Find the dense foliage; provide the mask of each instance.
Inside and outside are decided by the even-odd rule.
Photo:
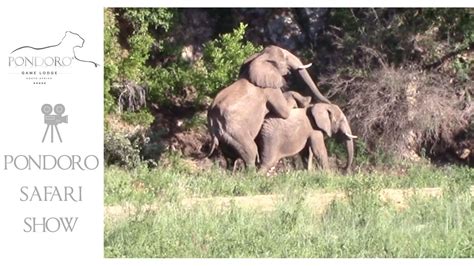
[[[344,65],[348,65],[368,71],[378,67],[382,64],[397,66],[406,66],[416,63],[423,67],[427,67],[442,60],[444,56],[456,51],[467,50],[474,42],[474,26],[473,11],[469,9],[431,9],[335,9],[330,12],[329,21],[330,29],[326,30],[322,41],[331,42],[326,47],[331,47],[344,55]],[[369,59],[361,55],[368,54]],[[473,61],[464,63],[471,65]],[[330,53],[325,56],[334,56]]]
[[[191,62],[189,58],[184,58],[181,54],[185,44],[178,44],[170,42],[171,37],[167,34],[172,26],[177,10],[160,8],[154,9],[142,9],[127,8],[115,10],[109,9],[105,11],[106,22],[105,33],[105,52],[106,62],[105,85],[106,112],[114,111],[114,108],[119,108],[113,100],[114,89],[119,89],[115,94],[123,93],[123,88],[120,83],[128,81],[147,89],[148,101],[160,104],[169,104],[170,98],[183,96],[184,89],[191,87],[196,90],[196,103],[200,102],[205,96],[214,96],[221,87],[232,82],[237,77],[240,64],[250,55],[260,50],[261,46],[255,46],[244,39],[246,24],[241,24],[230,33],[224,33],[215,39],[203,44],[202,56]],[[168,58],[178,58],[169,63],[153,64],[152,59],[157,56]],[[131,28],[130,32],[120,32],[118,26],[121,22],[128,24]],[[124,47],[120,48],[120,34],[127,34]]]

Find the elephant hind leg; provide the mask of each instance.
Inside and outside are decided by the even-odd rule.
[[[325,146],[323,133],[320,131],[314,131],[311,133],[310,140],[310,144],[311,150],[316,157],[317,157],[321,167],[324,170],[329,169],[329,165],[328,158],[327,150]]]
[[[257,159],[258,150],[257,146],[253,140],[247,140],[242,143],[241,144],[242,148],[240,153],[241,157],[244,161],[247,167],[255,167],[255,163]]]
[[[258,149],[256,144],[250,136],[246,136],[242,135],[226,135],[225,141],[234,148],[234,150],[238,153],[240,158],[244,161],[247,167],[254,167],[257,159]]]

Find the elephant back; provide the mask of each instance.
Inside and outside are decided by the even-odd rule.
[[[306,108],[297,108],[291,110],[290,115],[287,119],[277,118],[266,118],[262,126],[259,137],[263,149],[277,150],[283,158],[284,157],[294,155],[304,148],[310,135],[313,130],[306,114]]]
[[[266,104],[267,99],[261,88],[255,86],[245,79],[240,79],[235,82],[218,93],[210,107],[208,115],[220,116],[222,119],[223,125],[229,129],[243,131],[247,132],[252,138],[256,137],[260,129],[267,111]]]
[[[289,136],[296,133],[300,131],[311,131],[312,127],[307,115],[307,108],[295,108],[290,111],[290,115],[287,119],[272,117],[265,118],[261,131],[262,134],[272,134],[272,132],[282,132],[280,133]]]

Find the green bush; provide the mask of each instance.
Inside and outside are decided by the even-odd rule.
[[[239,27],[235,29],[232,33],[223,34],[217,39],[209,42],[204,45],[204,54],[201,62],[198,62],[197,66],[198,75],[195,83],[200,95],[214,96],[222,86],[228,85],[238,77],[240,67],[243,62],[251,55],[262,50],[262,46],[256,46],[249,42],[243,42],[247,25],[240,23]]]
[[[149,67],[145,70],[151,101],[167,104],[171,95],[179,95],[183,88],[188,87],[194,87],[196,90],[196,100],[199,104],[206,96],[213,97],[219,90],[228,85],[238,77],[240,66],[246,58],[262,49],[262,46],[256,46],[249,42],[244,41],[246,25],[241,23],[232,33],[228,33],[221,35],[216,39],[204,44],[203,57],[198,60],[192,65],[187,62],[180,60],[166,67],[156,68]]]
[[[154,116],[147,111],[142,109],[143,110],[141,110],[137,112],[126,112],[122,113],[121,118],[126,122],[133,125],[140,125],[145,127],[149,127],[153,122],[155,118],[154,117]]]
[[[130,82],[147,88],[147,100],[163,105],[169,104],[172,98],[180,97],[185,88],[193,87],[196,91],[195,100],[198,104],[207,96],[213,96],[223,87],[229,84],[237,78],[240,66],[247,57],[260,50],[261,46],[255,46],[249,42],[244,41],[246,25],[240,24],[233,32],[220,35],[217,39],[204,43],[203,56],[192,64],[180,58],[182,43],[176,43],[165,35],[172,29],[178,11],[174,9],[158,8],[120,8],[120,9],[105,9],[105,29],[104,33],[105,65],[104,91],[105,109],[107,113],[115,110],[117,100],[113,95],[121,94],[110,92],[115,88],[121,88],[111,84]],[[150,65],[150,59],[157,56],[157,51],[163,53],[158,56],[176,58],[169,63],[161,66]],[[131,30],[123,26],[119,31],[118,20],[131,26]],[[119,41],[119,37],[126,36],[125,43]],[[120,43],[125,47],[120,47]]]
[[[107,166],[113,164],[129,168],[133,168],[140,164],[140,151],[138,147],[131,142],[128,138],[123,135],[119,133],[115,133],[107,130],[104,137],[104,160]]]
[[[125,8],[121,9],[105,9],[104,28],[105,71],[104,84],[105,112],[114,111],[116,99],[111,95],[112,83],[126,80],[131,81],[137,84],[142,84],[147,82],[147,70],[149,67],[147,62],[152,52],[152,48],[161,49],[164,41],[154,37],[153,32],[160,29],[166,32],[171,28],[176,10],[163,8]],[[118,26],[118,17],[132,25],[133,29],[126,40],[127,49],[121,49],[118,38],[120,33]],[[121,32],[123,36],[127,32]]]
[[[117,24],[116,16],[112,10],[113,9],[105,9],[104,16],[104,63],[104,104],[105,112],[108,113],[113,110],[114,103],[114,99],[110,93],[112,82],[114,82],[118,77],[121,62],[120,49],[117,38],[119,30]]]

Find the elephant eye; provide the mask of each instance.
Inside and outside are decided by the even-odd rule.
[[[286,63],[287,62],[282,61],[268,60],[266,61],[268,62],[274,67],[283,75],[285,75],[289,73],[289,69]]]
[[[278,63],[276,61],[272,60],[268,60],[266,61],[275,67],[278,67]]]

